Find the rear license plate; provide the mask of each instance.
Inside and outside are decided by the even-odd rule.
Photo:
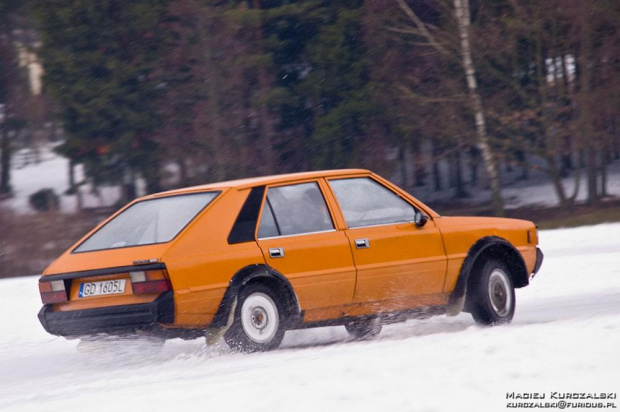
[[[104,281],[96,282],[86,282],[80,284],[79,295],[80,298],[87,297],[104,295],[121,294],[125,292],[126,280],[124,279],[119,279],[117,280]]]

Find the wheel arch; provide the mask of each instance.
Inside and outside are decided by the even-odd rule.
[[[489,236],[480,239],[471,247],[463,264],[454,291],[451,293],[449,303],[453,304],[464,296],[471,281],[476,279],[471,275],[477,272],[487,259],[497,259],[506,263],[510,269],[510,277],[514,287],[519,288],[529,285],[529,279],[527,275],[527,267],[521,254],[511,243],[504,239],[496,236]]]
[[[297,297],[292,286],[286,277],[268,265],[257,264],[244,267],[235,274],[231,279],[228,287],[223,297],[217,312],[209,327],[223,327],[227,325],[230,313],[234,306],[235,300],[242,288],[253,283],[261,283],[266,285],[272,289],[281,299],[285,312],[284,317],[288,324],[298,322],[301,318],[302,314]]]

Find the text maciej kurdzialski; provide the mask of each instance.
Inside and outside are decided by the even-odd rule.
[[[526,392],[522,393],[516,392],[507,392],[506,399],[517,399],[540,400],[549,399],[564,400],[568,399],[575,400],[584,400],[593,399],[597,400],[616,399],[617,395],[616,393],[604,393],[558,392],[541,393],[535,392]]]

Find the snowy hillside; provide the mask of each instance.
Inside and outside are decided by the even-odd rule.
[[[289,412],[298,411],[507,411],[507,393],[545,393],[548,401],[552,392],[620,392],[620,223],[598,226],[541,232],[541,246],[547,257],[539,274],[527,288],[518,290],[516,314],[512,325],[488,329],[475,326],[468,313],[454,318],[440,317],[388,326],[376,340],[368,342],[350,342],[343,327],[287,332],[282,349],[273,352],[247,355],[232,353],[223,345],[207,348],[202,339],[191,341],[169,340],[161,352],[154,354],[138,349],[121,354],[113,350],[96,354],[77,353],[77,342],[46,335],[36,317],[40,304],[35,278],[0,280],[0,411],[186,411],[211,410]],[[614,405],[620,409],[620,400],[613,400]]]

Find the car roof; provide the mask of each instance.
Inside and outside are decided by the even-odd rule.
[[[182,194],[212,190],[221,190],[230,188],[234,188],[240,190],[253,187],[276,183],[281,183],[290,182],[323,177],[335,177],[343,175],[369,175],[372,173],[368,170],[362,169],[341,169],[337,170],[329,170],[273,175],[210,183],[203,185],[189,187],[158,193],[146,197],[155,197]]]

